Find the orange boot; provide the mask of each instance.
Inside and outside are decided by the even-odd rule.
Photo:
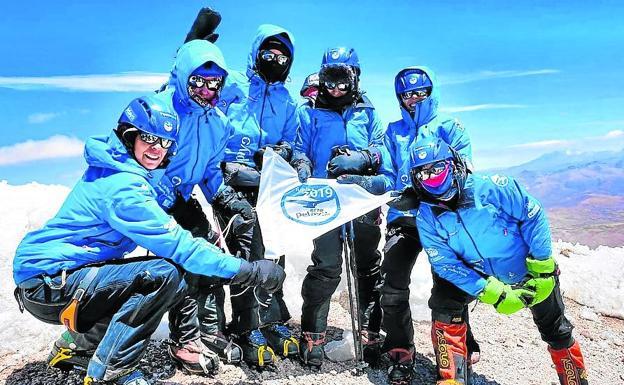
[[[437,384],[452,385],[468,385],[470,382],[468,370],[468,350],[466,342],[467,332],[467,325],[465,322],[454,324],[449,324],[439,321],[434,321],[432,325],[432,330],[431,335],[435,353],[438,373],[438,380]]]
[[[575,341],[569,348],[565,349],[555,350],[550,347],[548,349],[557,372],[561,385],[588,385],[587,375],[582,354],[578,342]]]

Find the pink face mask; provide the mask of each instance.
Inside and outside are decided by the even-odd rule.
[[[449,163],[445,162],[443,170],[442,168],[433,167],[429,169],[420,171],[421,175],[420,179],[422,184],[428,187],[434,188],[439,187],[445,182],[449,174],[450,170]]]

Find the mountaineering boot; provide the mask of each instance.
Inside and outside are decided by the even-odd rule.
[[[390,349],[388,352],[384,353],[385,359],[389,361],[388,372],[388,382],[392,385],[406,385],[410,383],[413,377],[414,369],[414,356],[415,352],[413,347],[408,349],[398,348]]]
[[[466,341],[467,333],[467,325],[465,322],[455,323],[446,323],[435,320],[432,325],[431,335],[436,359],[438,375],[438,384],[451,385],[451,384],[464,385],[469,385],[470,381],[468,367],[468,349]]]
[[[89,350],[81,349],[76,343],[69,331],[64,331],[57,341],[55,341],[47,360],[48,366],[67,371],[72,369],[76,369],[86,371],[90,358],[94,354],[94,350]]]
[[[228,364],[237,364],[241,362],[242,356],[242,351],[240,346],[233,342],[234,341],[228,338],[220,332],[216,334],[201,334],[201,340],[205,347],[219,356],[222,361]]]
[[[303,332],[299,342],[299,355],[301,360],[305,365],[319,368],[322,365],[324,357],[324,349],[326,333],[324,332],[317,333],[311,332]]]
[[[181,343],[171,342],[168,347],[168,352],[170,356],[178,366],[192,374],[197,374],[201,375],[208,374],[214,374],[218,372],[219,366],[219,356],[205,347],[200,341],[200,339],[197,339],[183,344]]]
[[[555,350],[550,347],[548,349],[557,372],[561,385],[588,385],[587,375],[582,354],[578,342],[575,341],[569,348]]]
[[[129,373],[115,379],[108,381],[98,380],[88,376],[84,378],[83,385],[101,385],[99,384],[108,385],[149,385],[142,372],[136,369]]]
[[[366,330],[362,330],[361,334],[361,338],[363,350],[362,352],[364,361],[372,367],[376,367],[379,363],[380,356],[381,352],[381,348],[383,344],[383,339],[381,335],[377,332],[373,332]]]
[[[271,347],[267,346],[267,341],[262,332],[258,329],[254,329],[240,337],[239,341],[238,341],[243,353],[243,358],[248,365],[252,366],[256,366],[261,368],[273,364],[275,360],[275,354]]]
[[[265,328],[263,328],[263,334],[266,338],[268,345],[278,354],[284,357],[293,357],[299,354],[299,341],[293,336],[291,331],[287,325],[277,323],[269,325]]]

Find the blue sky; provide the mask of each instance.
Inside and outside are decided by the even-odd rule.
[[[547,152],[614,150],[624,149],[624,22],[624,2],[615,1],[551,1],[547,2],[527,1],[357,1],[211,1],[112,1],[52,2],[48,1],[8,2],[0,16],[0,111],[4,121],[0,126],[0,179],[15,185],[31,181],[72,185],[86,167],[81,157],[83,141],[90,135],[109,133],[123,108],[133,98],[156,88],[165,78],[176,52],[200,7],[209,5],[219,10],[224,18],[218,30],[221,36],[218,42],[231,69],[243,69],[257,25],[270,22],[285,27],[295,35],[296,52],[289,87],[296,96],[305,75],[317,71],[324,48],[343,45],[355,47],[362,63],[362,85],[386,123],[399,118],[398,104],[393,93],[393,77],[402,67],[425,64],[436,71],[442,83],[442,110],[460,119],[472,137],[476,168],[502,167],[522,163]]]

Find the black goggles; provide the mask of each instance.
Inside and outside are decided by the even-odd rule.
[[[275,61],[280,65],[283,66],[287,65],[290,59],[287,55],[279,54],[277,54],[269,50],[264,50],[262,51],[261,51],[259,56],[263,60],[268,62]]]
[[[400,94],[401,99],[404,100],[408,100],[414,97],[418,99],[424,99],[430,96],[431,92],[431,88],[424,88],[426,89],[413,90],[404,92]]]
[[[220,89],[223,82],[223,77],[203,77],[199,75],[193,75],[189,77],[188,82],[189,85],[195,88],[201,88],[205,86],[210,90],[216,91]]]
[[[327,90],[332,90],[337,89],[340,91],[344,92],[350,90],[351,86],[349,83],[343,83],[327,82],[322,83]]]
[[[417,180],[422,182],[427,180],[433,177],[438,176],[443,173],[448,166],[448,162],[445,160],[441,160],[434,163],[423,166],[419,168],[414,168],[412,171],[412,177]]]
[[[172,146],[173,142],[172,140],[167,139],[148,133],[141,132],[139,135],[141,140],[147,144],[151,145],[156,143],[160,140],[160,146],[164,149],[168,149]]]

